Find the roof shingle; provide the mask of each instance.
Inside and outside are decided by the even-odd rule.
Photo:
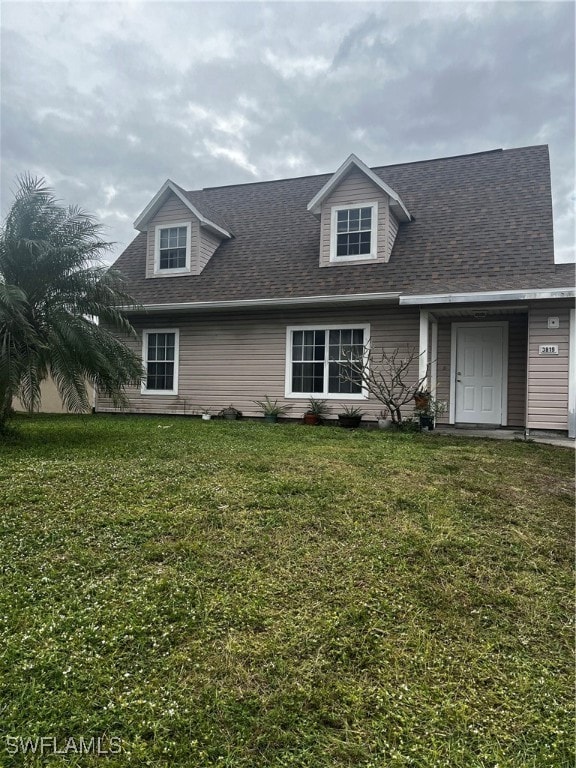
[[[308,203],[329,178],[331,174],[192,191],[185,194],[204,215],[233,233],[233,239],[223,241],[201,274],[145,280],[146,233],[139,234],[114,264],[125,275],[130,293],[142,304],[299,297],[321,295],[390,292],[411,294],[567,287],[574,285],[574,265],[554,265],[552,217],[548,149],[545,145],[504,150],[371,169],[400,194],[415,220],[400,226],[389,263],[319,267],[320,222],[306,209]]]

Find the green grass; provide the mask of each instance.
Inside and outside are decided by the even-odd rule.
[[[74,738],[120,737],[123,751],[119,756],[11,756],[0,742],[0,765],[167,766],[184,768],[281,766],[320,767],[518,768],[573,765],[572,644],[572,570],[574,458],[570,451],[536,444],[254,423],[100,416],[19,418],[16,432],[0,445],[0,519],[2,554],[0,605],[0,718],[2,736]]]

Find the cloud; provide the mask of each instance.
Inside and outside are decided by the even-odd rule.
[[[131,223],[168,176],[189,189],[334,170],[352,150],[371,166],[539,143],[550,144],[554,198],[557,259],[574,258],[574,5],[566,3],[205,3],[3,3],[2,22],[2,211],[7,209],[14,177],[26,170],[48,176],[61,197],[98,213],[121,248],[135,235]]]

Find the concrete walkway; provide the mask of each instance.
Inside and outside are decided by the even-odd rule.
[[[541,432],[531,433],[525,438],[524,430],[504,429],[490,429],[460,428],[437,426],[435,431],[439,434],[443,434],[466,437],[478,437],[490,439],[511,440],[525,440],[529,442],[548,444],[572,449],[576,449],[576,440],[552,433]]]

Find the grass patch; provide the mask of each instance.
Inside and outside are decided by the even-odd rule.
[[[0,445],[0,525],[3,556],[0,593],[0,712],[5,736],[54,736],[61,747],[68,737],[120,737],[120,755],[11,756],[0,743],[0,765],[149,766],[251,768],[255,766],[346,767],[538,768],[573,765],[572,630],[572,570],[574,458],[570,451],[537,444],[256,423],[100,416],[20,418],[16,431]]]

